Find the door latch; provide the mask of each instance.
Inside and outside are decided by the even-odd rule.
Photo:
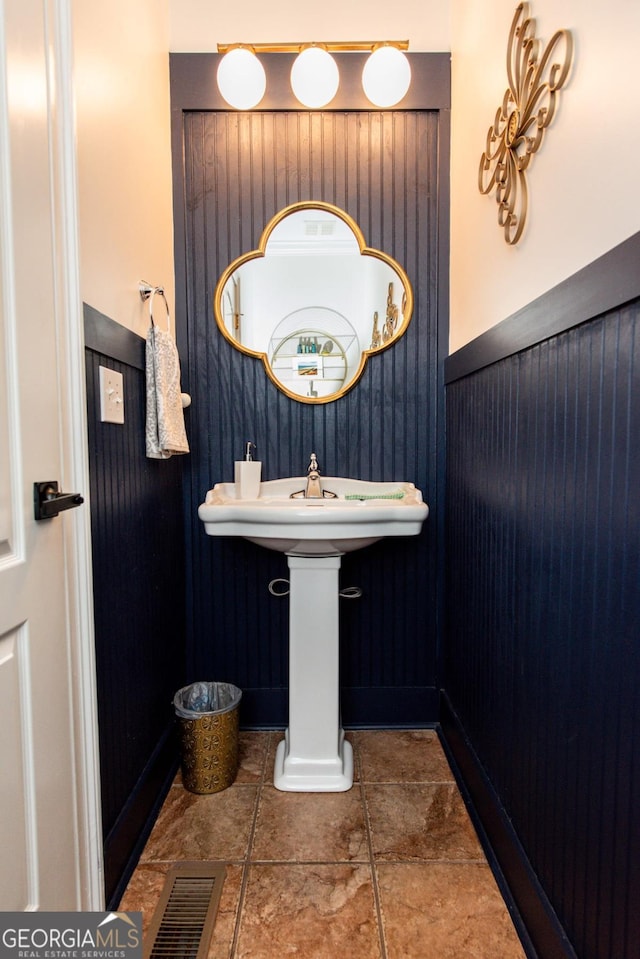
[[[80,494],[69,494],[60,492],[57,481],[34,482],[34,513],[36,521],[56,517],[61,511],[77,507],[85,501]]]

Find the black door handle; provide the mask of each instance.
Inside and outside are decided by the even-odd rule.
[[[34,513],[36,521],[56,517],[61,511],[77,507],[85,501],[80,494],[68,494],[59,491],[57,481],[34,482]]]

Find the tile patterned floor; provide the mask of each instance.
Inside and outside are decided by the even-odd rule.
[[[208,959],[281,959],[290,955],[302,959],[508,959],[524,959],[524,953],[474,831],[434,730],[410,731],[355,731],[347,734],[354,747],[356,781],[349,793],[285,793],[274,789],[272,773],[276,746],[283,734],[275,732],[240,733],[241,765],[235,784],[227,790],[207,797],[185,792],[178,777],[171,788],[119,908],[142,911],[145,928],[150,921],[169,866],[179,860],[224,860],[228,868]]]

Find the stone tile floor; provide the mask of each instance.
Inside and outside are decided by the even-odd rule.
[[[354,750],[356,782],[346,793],[284,793],[273,788],[273,761],[281,732],[248,732],[240,734],[240,769],[234,786],[217,794],[199,797],[184,790],[179,775],[171,788],[119,907],[123,910],[142,910],[147,929],[170,864],[182,860],[224,860],[228,868],[208,959],[280,959],[289,955],[309,959],[524,959],[524,953],[472,825],[434,730],[398,731],[349,731]]]

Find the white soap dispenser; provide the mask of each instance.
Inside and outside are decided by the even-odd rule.
[[[248,440],[245,446],[245,453],[244,460],[235,462],[235,476],[236,498],[241,499],[257,499],[260,494],[261,470],[262,462],[253,460],[253,453],[256,449],[255,444]]]

